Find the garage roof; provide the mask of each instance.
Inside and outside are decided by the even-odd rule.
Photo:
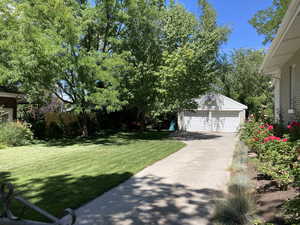
[[[198,110],[212,110],[231,111],[239,111],[244,110],[248,108],[247,106],[240,103],[230,98],[220,94],[211,93],[200,97],[199,99],[195,99],[195,100],[198,104]]]
[[[296,52],[300,50],[300,0],[293,0],[290,4],[287,12],[284,17],[277,34],[264,60],[262,67],[263,72],[270,75],[278,73],[281,68],[285,65],[292,56],[296,54]]]

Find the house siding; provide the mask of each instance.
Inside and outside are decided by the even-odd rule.
[[[291,121],[291,120],[300,119],[300,51],[298,51],[285,65],[282,69],[281,71],[280,90],[280,104],[281,120],[285,123],[287,123]],[[293,85],[294,93],[294,98],[292,99],[293,103],[293,108],[296,112],[293,114],[289,114],[288,111],[290,108],[290,81]],[[293,67],[294,65],[293,72],[294,76],[294,80],[291,82],[289,74],[290,74],[290,68]]]

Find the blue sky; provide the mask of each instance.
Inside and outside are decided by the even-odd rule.
[[[256,49],[265,48],[267,47],[262,44],[263,37],[258,35],[255,29],[247,22],[258,10],[266,8],[272,4],[272,0],[208,0],[213,6],[216,10],[218,14],[218,23],[222,25],[228,25],[232,30],[228,43],[222,47],[223,51],[226,52],[236,48],[252,48]],[[188,10],[192,12],[198,16],[200,15],[200,11],[197,4],[198,0],[176,0],[185,6]]]

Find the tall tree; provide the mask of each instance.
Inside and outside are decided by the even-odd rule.
[[[143,49],[142,53],[133,50],[132,55],[134,71],[128,76],[125,83],[130,83],[129,90],[132,97],[129,105],[137,108],[141,115],[159,115],[166,112],[173,112],[186,107],[192,107],[193,99],[209,90],[212,79],[216,70],[216,57],[220,44],[226,40],[228,29],[222,27],[218,27],[216,23],[216,14],[214,10],[205,0],[201,0],[199,4],[202,10],[202,14],[200,18],[196,18],[193,14],[187,11],[183,6],[173,3],[163,9],[158,6],[158,10],[156,14],[148,13],[142,11],[142,15],[148,18],[145,22],[152,25],[152,29],[147,29],[147,33],[143,33],[143,30],[138,30],[138,33],[128,37],[128,43],[132,46],[136,46],[136,49]],[[149,38],[142,38],[137,43],[136,36],[145,35]],[[145,48],[147,52],[144,58]],[[148,6],[148,11],[152,8]],[[142,60],[137,60],[142,56]]]
[[[81,113],[84,122],[88,111],[95,109],[103,109],[110,111],[121,109],[126,103],[128,108],[136,108],[139,119],[144,120],[145,115],[153,115],[176,110],[191,105],[193,99],[208,90],[216,73],[216,58],[219,47],[226,39],[227,28],[217,26],[215,10],[204,0],[200,0],[199,4],[202,10],[201,18],[197,18],[183,7],[174,3],[167,4],[162,0],[96,0],[92,6],[85,0],[3,0],[0,4],[0,25],[4,32],[0,34],[0,67],[1,77],[0,82],[16,83],[28,93],[34,99],[50,95],[54,95],[70,106],[70,108]]]
[[[249,22],[257,31],[260,34],[265,36],[263,43],[266,44],[272,41],[274,38],[278,30],[284,16],[288,8],[289,4],[292,0],[273,0],[272,5],[268,8],[264,10],[259,10],[253,17]]]
[[[162,64],[157,74],[160,82],[157,104],[156,112],[161,112],[176,111],[195,106],[193,100],[211,89],[211,85],[217,73],[216,58],[220,45],[225,41],[229,30],[225,27],[218,27],[216,21],[216,12],[206,0],[200,0],[199,5],[202,11],[201,17],[198,19],[193,15],[185,10],[182,6],[178,5],[169,8],[165,16],[164,34],[167,48],[163,51]]]
[[[0,19],[0,24],[8,29],[7,35],[1,40],[0,44],[9,54],[7,61],[1,59],[1,75],[3,79],[19,82],[25,91],[35,98],[53,94],[67,104],[74,110],[79,112],[82,119],[83,135],[87,135],[86,117],[88,112],[93,109],[101,109],[105,107],[109,112],[121,108],[122,103],[119,99],[118,87],[119,83],[118,77],[124,63],[122,56],[111,52],[111,44],[116,38],[118,24],[113,23],[115,2],[110,0],[96,2],[96,7],[90,7],[87,1],[57,0],[22,0],[17,2],[13,1],[5,1],[1,3],[0,11],[6,15]]]
[[[267,114],[271,118],[273,107],[272,102],[272,87],[270,78],[262,75],[260,69],[260,67],[264,57],[264,52],[259,50],[243,49],[239,49],[234,51],[229,55],[224,56],[219,59],[220,67],[216,89],[225,95],[238,101],[248,106],[249,112],[257,115],[258,117],[263,118]]]

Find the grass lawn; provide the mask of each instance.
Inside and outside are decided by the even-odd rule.
[[[0,183],[4,181],[8,181],[14,184],[21,195],[37,205],[57,216],[62,216],[63,209],[71,207],[75,209],[98,196],[127,179],[144,168],[182,148],[184,143],[174,140],[168,139],[168,133],[162,132],[146,132],[142,133],[119,133],[92,139],[70,140],[63,140],[21,147],[7,148],[0,151]],[[29,210],[25,212],[26,218],[39,218],[34,213]]]

